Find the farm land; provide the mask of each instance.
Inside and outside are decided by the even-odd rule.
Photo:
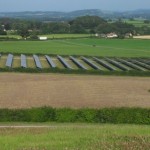
[[[131,77],[107,76],[75,75],[53,74],[45,73],[41,74],[11,73],[0,73],[0,80],[1,84],[0,89],[0,106],[1,110],[5,108],[14,109],[19,109],[36,107],[49,106],[56,108],[68,108],[72,109],[87,108],[99,109],[104,108],[120,108],[125,107],[133,109],[139,107],[137,108],[149,109],[150,89],[150,77]],[[121,124],[116,125],[110,124],[67,123],[51,123],[53,122],[44,123],[4,122],[0,124],[0,144],[2,150],[15,149],[33,149],[37,150],[44,149],[46,150],[51,149],[88,149],[94,150],[103,149],[129,149],[136,150],[138,146],[140,150],[144,149],[149,150],[150,140],[150,131],[149,126],[143,125],[132,125]],[[74,56],[87,67],[92,68],[85,63],[81,58],[81,55],[93,60],[93,56],[103,59],[108,56],[113,59],[120,58],[127,60],[130,58],[135,59],[143,59],[149,62],[150,56],[150,44],[149,40],[129,39],[122,40],[116,39],[112,39],[108,40],[104,39],[82,38],[84,39],[57,39],[45,41],[0,41],[0,51],[2,55],[0,59],[0,69],[5,68],[5,65],[8,53],[14,54],[14,59],[12,68],[16,68],[20,67],[20,54],[26,54],[29,68],[36,68],[32,55],[37,54],[44,68],[51,69],[44,56],[46,54],[52,57],[53,61],[57,64],[60,69],[65,69],[63,65],[57,60],[56,55],[60,55],[64,57],[66,61],[72,65],[77,70],[77,66],[68,58],[69,54]],[[14,126],[23,126],[19,128],[11,128]],[[27,127],[32,125],[36,127]],[[41,128],[41,125],[46,127]]]
[[[78,39],[58,40],[38,41],[1,41],[0,44],[0,52],[9,53],[15,53],[22,54],[20,53],[35,54],[45,54],[74,55],[98,56],[105,57],[149,57],[150,53],[150,45],[149,40],[131,39],[127,39],[123,40],[119,39],[94,39],[86,38],[84,39]]]

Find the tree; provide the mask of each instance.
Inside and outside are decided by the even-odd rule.
[[[5,29],[3,28],[2,25],[0,25],[0,35],[7,35],[7,32],[3,30]]]
[[[146,24],[149,24],[150,22],[150,20],[144,20],[145,25]]]
[[[38,34],[36,30],[33,30],[31,34],[30,35],[30,39],[37,40],[38,38]]]
[[[97,16],[82,16],[84,17],[79,17],[74,20],[69,22],[71,26],[72,25],[79,25],[83,27],[81,28],[88,29],[92,29],[90,30],[94,29],[100,24],[106,23],[107,22],[103,19]]]
[[[23,26],[22,25],[18,31],[18,34],[23,38],[25,39],[30,35],[28,29],[25,27]]]

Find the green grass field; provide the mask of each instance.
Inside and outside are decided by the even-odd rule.
[[[140,27],[145,26],[150,27],[150,24],[148,24],[144,23],[144,20],[134,20],[124,19],[123,21],[127,23],[132,24],[136,27]]]
[[[48,39],[52,39],[55,38],[53,39],[67,38],[76,38],[89,37],[92,35],[90,34],[48,34],[44,35],[39,35],[39,37],[42,36],[50,38]],[[0,38],[12,38],[21,39],[21,36],[17,35],[13,35],[7,34],[9,35],[0,35]]]
[[[56,150],[111,150],[149,150],[150,142],[150,126],[130,125],[110,125],[106,124],[102,125],[86,124],[53,124],[48,128],[6,128],[0,128],[0,149],[3,150],[51,150],[49,149]]]
[[[1,41],[0,44],[0,52],[4,52],[17,53],[29,53],[34,54],[32,53],[50,54],[71,55],[79,55],[100,56],[106,56],[127,57],[149,57],[150,55],[150,44],[149,40],[142,40],[128,39],[124,40],[118,39],[90,39],[86,38],[88,39],[79,39],[59,40],[38,41]]]

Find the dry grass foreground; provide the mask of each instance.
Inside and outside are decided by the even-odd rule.
[[[0,73],[0,108],[26,108],[43,106],[62,107],[80,108],[83,107],[97,108],[112,107],[150,107],[150,77],[123,77],[101,76],[70,75],[48,74],[28,74],[6,73]]]

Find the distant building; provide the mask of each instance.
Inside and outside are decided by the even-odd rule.
[[[108,38],[117,38],[119,36],[117,34],[112,32],[113,33],[109,33],[105,36]]]
[[[99,34],[97,33],[94,35],[97,37],[99,37]]]
[[[39,40],[47,40],[49,38],[45,37],[39,37]]]
[[[125,36],[125,38],[129,38],[133,37],[132,33],[126,33]]]
[[[106,34],[100,34],[99,36],[102,38],[106,38],[107,37]]]

